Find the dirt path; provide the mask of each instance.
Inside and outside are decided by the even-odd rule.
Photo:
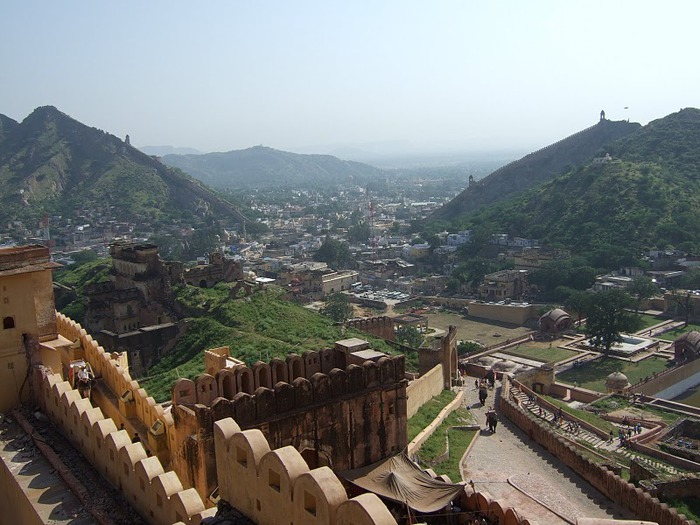
[[[462,464],[462,476],[465,481],[472,480],[477,491],[484,491],[516,508],[524,515],[544,524],[555,524],[575,523],[577,517],[583,516],[600,518],[633,519],[633,515],[622,509],[597,491],[570,469],[533,441],[506,419],[501,417],[495,434],[482,430]],[[485,410],[494,404],[494,390],[490,390],[485,407],[481,407],[472,381],[466,388],[467,402],[479,423],[485,427]]]

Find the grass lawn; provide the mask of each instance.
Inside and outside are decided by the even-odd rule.
[[[473,424],[473,417],[470,412],[464,408],[459,408],[449,415],[443,423],[423,445],[418,452],[422,464],[430,466],[437,474],[447,474],[453,482],[462,481],[460,466],[460,461],[464,453],[478,431],[469,431],[449,427]],[[438,463],[433,463],[434,459],[445,452],[445,432],[448,432],[450,447],[450,453],[449,458]]]
[[[550,348],[546,347],[540,347],[529,345],[521,345],[516,348],[514,347],[501,351],[501,353],[522,357],[545,363],[561,361],[577,355],[577,352],[569,350],[554,347]]]
[[[642,322],[641,330],[647,329],[664,321],[668,318],[658,316],[654,316],[646,314],[642,314],[639,316]]]
[[[690,323],[686,326],[682,326],[663,333],[658,336],[661,339],[668,341],[673,341],[681,335],[690,331],[700,331],[700,324]]]
[[[412,441],[423,429],[435,419],[441,410],[451,402],[457,396],[452,390],[445,390],[427,402],[407,421],[408,442]]]
[[[576,383],[583,388],[605,393],[606,389],[604,383],[608,375],[616,371],[620,371],[627,376],[630,383],[634,384],[644,377],[652,375],[669,367],[670,363],[666,359],[651,357],[635,363],[620,360],[610,357],[605,357],[573,368],[557,375],[558,381],[570,384]]]

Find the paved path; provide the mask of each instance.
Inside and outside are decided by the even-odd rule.
[[[594,489],[585,481],[526,435],[504,417],[500,417],[498,426],[495,434],[482,430],[462,464],[462,476],[465,481],[473,481],[477,491],[486,491],[496,498],[517,509],[522,515],[536,520],[541,524],[554,525],[574,523],[577,517],[587,517],[633,519],[633,515],[625,511]],[[472,383],[466,387],[465,400],[480,424],[485,428],[485,409],[493,405],[495,390],[490,390],[485,408],[480,406],[476,389]]]

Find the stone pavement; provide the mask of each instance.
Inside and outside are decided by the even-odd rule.
[[[569,468],[532,440],[504,417],[500,417],[495,435],[483,429],[462,461],[462,476],[465,481],[473,481],[476,491],[485,491],[518,510],[521,515],[537,521],[543,525],[573,524],[578,517],[633,519],[633,515],[627,512],[598,492]],[[473,383],[465,385],[465,403],[472,411],[478,422],[485,428],[485,411],[495,404],[496,390],[489,390],[489,396],[483,408],[478,401],[478,393]]]

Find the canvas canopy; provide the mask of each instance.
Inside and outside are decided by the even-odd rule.
[[[441,510],[458,497],[464,491],[464,484],[452,484],[433,478],[414,463],[403,453],[393,457],[357,470],[341,472],[340,476],[361,488],[385,498],[407,505],[413,510],[424,513],[429,513]]]

